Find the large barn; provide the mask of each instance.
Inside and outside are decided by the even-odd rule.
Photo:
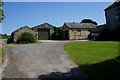
[[[47,23],[46,23],[39,25],[32,28],[31,29],[36,32],[37,35],[37,39],[40,40],[47,40],[51,39],[51,37],[54,32],[54,27],[56,27],[52,25]]]

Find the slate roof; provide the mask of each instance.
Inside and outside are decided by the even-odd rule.
[[[49,28],[42,25],[48,25],[54,27],[56,27],[48,23],[44,23],[39,25],[38,25],[31,28],[31,29],[39,27],[42,28]]]
[[[97,27],[97,25],[90,23],[64,23],[70,28],[93,28]]]
[[[11,33],[12,34],[20,30],[20,29],[27,28],[31,29],[32,31],[32,29],[27,26],[23,26],[25,27],[22,27],[16,30]]]
[[[99,32],[103,30],[105,27],[106,29],[106,24],[102,24],[104,25],[100,25],[93,29],[92,32]]]
[[[107,10],[114,7],[119,6],[120,6],[120,1],[119,0],[115,2],[106,8],[105,10]]]

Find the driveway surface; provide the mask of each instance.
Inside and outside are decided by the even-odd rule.
[[[18,45],[14,45],[10,44],[6,46],[6,52],[8,56],[8,62],[7,66],[4,71],[3,74],[3,78],[41,78],[39,79],[46,78],[61,78],[66,77],[83,78],[85,77],[81,72],[77,65],[72,62],[68,57],[68,55],[66,55],[62,49],[62,46],[67,43],[71,42],[75,42],[73,41],[59,41],[55,42],[48,42],[40,43],[30,44]]]

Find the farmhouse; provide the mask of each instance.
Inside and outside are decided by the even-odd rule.
[[[105,11],[106,18],[107,28],[111,31],[115,29],[118,29],[120,26],[120,1],[119,0],[115,0],[117,1],[115,2],[111,5],[106,8]]]
[[[47,23],[45,23],[40,25],[39,25],[32,28],[31,29],[36,32],[37,38],[39,40],[47,40],[51,39],[51,37],[54,32],[54,27],[56,27]]]
[[[63,27],[62,28],[62,38],[66,40],[76,40],[87,39],[89,34],[90,34],[91,30],[95,28],[96,27],[98,26],[91,23],[76,23],[72,22],[74,23],[64,23]]]

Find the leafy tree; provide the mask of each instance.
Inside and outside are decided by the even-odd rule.
[[[2,34],[2,39],[7,39],[11,37],[6,34]]]
[[[0,0],[0,23],[2,23],[2,19],[3,20],[5,16],[4,17],[4,13],[2,9],[3,4],[2,0]]]
[[[54,27],[54,32],[51,37],[52,37],[53,40],[60,40],[61,38],[61,29],[58,27]]]
[[[84,19],[80,22],[83,23],[92,23],[96,25],[97,25],[97,22],[94,21],[90,19]]]

